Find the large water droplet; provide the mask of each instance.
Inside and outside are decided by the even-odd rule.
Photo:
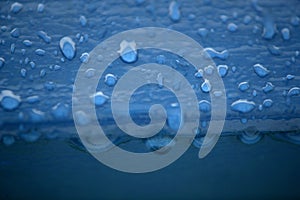
[[[255,64],[253,67],[253,68],[255,72],[259,77],[263,77],[267,76],[270,72],[267,68],[264,67],[260,64]]]
[[[234,112],[235,111],[243,113],[247,113],[252,111],[255,107],[256,106],[254,102],[253,101],[249,101],[244,99],[241,99],[236,101],[231,104],[231,108]]]
[[[42,39],[45,43],[50,43],[52,38],[45,32],[43,31],[38,31],[37,33],[38,37]]]
[[[180,6],[178,2],[174,1],[172,1],[169,6],[169,15],[170,19],[174,22],[178,22],[179,21],[181,17]]]
[[[70,60],[71,60],[75,57],[76,51],[76,49],[75,44],[71,38],[66,36],[66,37],[61,38],[60,43],[60,49],[65,57]]]
[[[120,44],[120,50],[118,52],[120,55],[122,60],[127,63],[132,63],[136,61],[138,57],[136,46],[136,43],[134,41],[130,42],[123,40]]]
[[[20,106],[21,100],[20,96],[15,95],[12,91],[8,90],[4,90],[0,93],[0,97],[1,105],[5,110],[10,111],[14,110]]]
[[[90,97],[93,104],[95,104],[97,106],[101,106],[106,103],[106,102],[109,98],[108,96],[103,94],[104,93],[100,91],[96,93]]]
[[[248,90],[250,87],[249,83],[247,82],[241,82],[238,86],[239,90],[243,92],[244,91]]]
[[[23,6],[24,5],[18,2],[16,2],[12,4],[10,10],[12,12],[16,14],[20,12],[22,10]]]
[[[210,92],[212,88],[210,83],[209,80],[206,79],[201,85],[201,90],[206,93]]]
[[[106,85],[110,86],[114,86],[115,85],[117,81],[117,77],[115,75],[111,74],[107,74],[105,77],[105,81],[104,79]]]
[[[55,119],[59,120],[63,120],[68,118],[70,112],[70,108],[68,104],[59,103],[57,104],[56,105],[52,107],[52,111],[51,112]]]
[[[202,112],[207,113],[211,111],[211,103],[209,101],[205,100],[201,100],[200,102],[199,100],[199,110]]]
[[[263,91],[266,93],[271,92],[275,87],[271,82],[267,82],[265,86],[263,87]]]

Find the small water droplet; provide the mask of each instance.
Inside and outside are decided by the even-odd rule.
[[[241,82],[238,86],[239,90],[243,92],[249,89],[250,88],[250,84],[247,82]]]
[[[209,31],[205,28],[199,28],[197,31],[198,35],[199,35],[204,38],[205,37],[207,36]]]
[[[211,89],[211,85],[209,81],[209,80],[206,79],[201,85],[201,90],[206,93],[210,92],[212,88]]]
[[[221,77],[225,77],[227,75],[228,71],[228,66],[226,65],[218,65],[217,70],[218,68],[218,72],[220,76]]]
[[[50,43],[52,39],[46,32],[42,31],[38,31],[37,33],[38,37],[44,41],[45,43],[49,44]]]
[[[44,4],[40,3],[39,3],[37,7],[37,11],[38,13],[42,13],[43,12],[45,8]]]
[[[90,123],[90,119],[88,115],[83,111],[76,111],[74,115],[74,117],[75,121],[79,124],[77,125],[83,126],[88,125]]]
[[[40,56],[44,56],[46,53],[46,51],[42,49],[36,49],[35,52],[36,55]]]
[[[106,102],[109,98],[108,96],[103,94],[104,93],[100,91],[96,93],[90,97],[93,104],[95,104],[97,106],[101,106],[106,103]]]
[[[21,76],[24,78],[25,78],[27,74],[27,70],[24,68],[23,67],[20,71]]]
[[[2,141],[5,146],[10,146],[15,143],[15,139],[13,135],[5,135],[2,137]]]
[[[263,102],[263,106],[266,108],[270,108],[273,104],[273,101],[270,99],[265,99]]]
[[[224,60],[228,58],[229,57],[229,53],[228,50],[224,50],[220,52],[219,52],[212,48],[205,48],[204,50],[206,53],[205,57],[206,56],[208,56],[210,58],[220,58],[218,59]]]
[[[88,63],[89,59],[89,55],[86,51],[84,54],[83,52],[81,56],[80,57],[80,61],[83,63]]]
[[[12,4],[10,10],[12,12],[16,14],[20,12],[22,10],[23,6],[24,5],[18,2],[16,2]]]
[[[79,19],[81,26],[85,27],[87,23],[87,20],[85,16],[81,15],[79,18]]]
[[[300,88],[298,87],[294,87],[290,89],[287,94],[289,97],[294,96],[298,96],[300,93]]]
[[[19,28],[14,28],[10,33],[12,37],[17,38],[20,36],[20,32]]]
[[[290,30],[288,28],[284,28],[281,30],[282,38],[285,40],[289,40],[290,38]]]
[[[271,82],[267,82],[265,86],[262,88],[265,93],[271,92],[275,87]]]
[[[237,25],[233,23],[229,23],[227,27],[227,30],[231,32],[236,32],[238,28],[238,26]]]
[[[211,103],[209,101],[205,100],[201,100],[200,102],[199,100],[199,110],[202,112],[207,113],[211,111]]]
[[[5,63],[5,59],[1,57],[0,58],[0,68],[2,68],[3,67]]]
[[[60,120],[64,120],[68,118],[70,113],[70,106],[67,104],[61,103],[60,103],[56,104],[56,105],[52,107],[51,113],[55,119]]]

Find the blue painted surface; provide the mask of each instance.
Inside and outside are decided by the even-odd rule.
[[[45,196],[80,197],[85,196],[94,197],[177,198],[188,197],[192,198],[259,197],[300,197],[297,188],[299,181],[299,123],[292,120],[300,119],[300,72],[299,68],[300,34],[300,4],[299,0],[254,1],[219,1],[215,0],[191,1],[149,1],[145,0],[83,1],[64,1],[35,2],[27,1],[0,1],[0,137],[2,143],[0,149],[1,199],[28,197],[39,198]],[[82,63],[88,63],[88,54],[97,44],[116,33],[145,26],[169,28],[186,34],[201,44],[217,65],[224,82],[228,99],[226,119],[228,123],[220,141],[212,155],[203,160],[199,161],[193,148],[178,162],[160,172],[146,175],[135,176],[125,175],[101,166],[87,154],[83,154],[84,148],[78,139],[74,128],[71,110],[73,84],[78,69]],[[151,62],[161,63],[172,67],[184,75],[192,84],[200,102],[209,101],[209,87],[202,78],[202,73],[209,73],[209,68],[200,72],[178,56],[158,50],[136,51],[129,44],[129,51],[125,48],[120,59],[114,61],[99,82],[99,89],[104,93],[94,98],[101,124],[106,125],[108,130],[114,125],[109,107],[110,103],[109,98],[116,80],[132,67]],[[150,86],[139,89],[131,101],[131,113],[134,121],[139,124],[150,122],[147,113],[151,103],[160,103],[167,108],[169,116],[167,126],[163,132],[171,133],[179,127],[180,115],[178,111],[173,112],[171,104],[177,103],[175,97],[164,88]],[[116,139],[112,136],[116,144],[129,148],[141,148],[144,152],[147,144],[154,148],[165,142],[151,144],[156,140],[142,141],[138,145],[132,138],[124,137]],[[199,103],[201,114],[201,130],[205,133],[210,117],[209,105]],[[259,136],[250,129],[253,125],[262,130]],[[86,72],[86,77],[93,76],[93,68]],[[85,116],[81,115],[82,123],[87,123]],[[236,138],[247,144],[254,143],[250,146],[240,143]],[[77,151],[70,148],[68,144],[81,150]],[[119,129],[114,129],[113,135],[119,133]],[[182,187],[174,192],[173,186]],[[113,182],[117,182],[119,194]],[[93,174],[90,169],[97,171]],[[97,184],[102,186],[98,190]]]

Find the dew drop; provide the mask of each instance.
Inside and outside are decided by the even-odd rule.
[[[97,106],[101,106],[106,103],[106,102],[109,98],[108,96],[103,94],[104,93],[100,91],[100,92],[95,93],[94,95],[90,96],[92,103],[96,105]]]
[[[265,86],[262,88],[265,93],[271,92],[275,87],[271,82],[267,82]]]
[[[199,110],[202,112],[207,113],[211,111],[211,103],[209,101],[205,100],[201,100],[200,102],[199,100]]]
[[[76,51],[76,49],[75,44],[71,38],[66,36],[66,37],[61,38],[60,43],[60,49],[65,57],[69,60],[71,60],[75,57]]]
[[[80,61],[83,63],[88,63],[89,59],[89,55],[86,51],[84,54],[83,52],[81,56],[80,57]]]
[[[20,12],[22,10],[23,6],[24,5],[18,2],[16,2],[12,4],[10,10],[12,12],[16,14]]]
[[[289,40],[290,38],[290,30],[287,28],[283,28],[281,31],[282,38],[285,40]]]
[[[241,99],[236,101],[231,104],[231,109],[234,111],[242,113],[247,113],[252,111],[255,107],[256,106],[254,102],[253,101],[249,101],[244,99]]]
[[[1,105],[5,110],[10,111],[14,110],[19,107],[20,103],[21,105],[21,100],[20,96],[15,95],[12,91],[8,90],[3,90],[2,92],[1,90],[0,97]]]
[[[172,1],[169,6],[169,15],[170,19],[174,22],[178,22],[179,21],[181,17],[180,6],[178,2],[174,1]]]
[[[267,76],[270,72],[267,68],[264,67],[260,64],[255,64],[253,67],[253,68],[255,72],[259,77],[263,77]]]
[[[209,81],[209,80],[206,79],[201,85],[201,90],[206,93],[207,93],[211,91],[211,85]]]
[[[228,71],[228,66],[226,65],[218,65],[217,70],[218,68],[218,72],[220,76],[221,77],[225,77],[227,75]]]
[[[241,82],[238,86],[239,90],[243,92],[249,89],[250,88],[250,84],[247,82]]]
[[[134,41],[130,42],[123,40],[120,44],[120,50],[118,52],[120,55],[122,60],[127,63],[132,63],[136,61],[138,57],[136,46],[136,43]]]
[[[110,86],[114,86],[115,85],[117,81],[117,77],[115,75],[111,74],[107,74],[105,77],[105,80],[104,81],[106,85]]]

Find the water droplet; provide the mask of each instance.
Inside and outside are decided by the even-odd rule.
[[[270,108],[273,104],[273,101],[270,99],[265,99],[263,102],[263,106],[266,108]]]
[[[134,41],[130,42],[123,40],[120,44],[120,50],[118,52],[120,55],[122,60],[127,63],[132,63],[136,61],[138,57],[136,46],[136,43]]]
[[[29,40],[24,40],[23,43],[25,46],[30,47],[32,46],[32,42]]]
[[[228,19],[228,16],[224,15],[221,15],[220,18],[223,23],[226,23]]]
[[[262,36],[264,39],[268,39],[269,40],[273,38],[276,32],[276,27],[275,23],[274,23],[272,18],[269,16],[267,16],[265,20],[264,18],[264,26]]]
[[[254,102],[253,101],[249,101],[244,99],[241,99],[236,101],[231,104],[231,108],[234,112],[235,111],[242,113],[247,113],[252,111],[255,107],[256,106]]]
[[[40,3],[39,3],[37,7],[37,12],[42,13],[43,12],[45,7],[44,4]]]
[[[50,81],[48,83],[47,81],[44,85],[44,88],[48,90],[48,91],[52,91],[56,88],[56,84],[54,82]]]
[[[209,80],[206,79],[201,85],[201,90],[206,93],[207,93],[211,91],[211,85],[209,81]]]
[[[81,26],[84,26],[82,27],[86,26],[87,22],[87,20],[85,16],[81,15],[79,19]]]
[[[193,75],[197,78],[202,78],[203,76],[203,71],[204,70],[200,69]]]
[[[69,60],[71,60],[75,57],[76,51],[76,49],[75,44],[71,38],[66,36],[66,37],[61,38],[60,43],[60,49],[65,57]]]
[[[182,125],[184,123],[182,114],[181,113],[180,106],[179,108],[178,104],[173,104],[175,105],[171,105],[171,107],[167,109],[167,123],[170,128],[177,131]]]
[[[10,146],[15,143],[15,139],[13,135],[5,135],[2,137],[2,141],[5,146]]]
[[[77,125],[84,126],[90,123],[90,119],[88,115],[83,111],[76,111],[74,115],[74,117],[75,121],[79,124]]]
[[[163,55],[158,55],[156,58],[156,62],[159,64],[165,64],[166,60],[166,57]]]
[[[174,22],[178,22],[179,21],[181,17],[180,6],[178,2],[174,1],[172,1],[169,6],[169,15],[170,19]]]
[[[264,67],[260,64],[255,64],[253,67],[253,68],[255,72],[259,77],[263,77],[267,76],[270,72],[267,68]]]
[[[212,48],[206,48],[203,50],[207,53],[206,57],[207,56],[210,58],[218,58],[222,60],[224,60],[228,58],[229,54],[228,50],[224,50],[220,52],[219,52]]]
[[[244,91],[248,90],[250,88],[250,84],[247,82],[241,82],[238,86],[239,90],[243,92]]]
[[[295,78],[295,76],[294,75],[288,74],[286,77],[287,80],[291,80]]]
[[[46,32],[42,31],[38,31],[37,33],[38,37],[44,41],[45,43],[49,44],[50,43],[52,39]]]
[[[27,70],[24,68],[23,67],[20,71],[21,76],[24,78],[25,78],[27,74]]]
[[[86,51],[84,54],[83,52],[81,56],[80,57],[80,61],[83,63],[88,63],[89,59],[89,55]]]
[[[105,80],[104,81],[106,85],[110,86],[114,86],[115,85],[117,81],[117,77],[115,75],[111,74],[107,74],[105,77]]]
[[[70,108],[68,104],[59,103],[57,104],[56,105],[52,107],[52,109],[51,113],[55,119],[59,120],[63,120],[68,118],[70,113]]]
[[[3,67],[5,63],[5,59],[1,57],[0,58],[0,68],[2,68]]]
[[[10,10],[12,12],[16,14],[20,12],[22,10],[23,6],[24,5],[18,2],[16,2],[12,4]]]
[[[197,32],[200,36],[204,38],[205,37],[208,35],[208,30],[205,28],[199,28]]]
[[[201,100],[200,102],[199,100],[199,110],[202,112],[207,113],[211,111],[211,103],[209,101],[205,100]]]
[[[32,61],[29,63],[32,69],[36,68],[35,67],[35,62]]]
[[[280,48],[274,45],[270,45],[269,44],[268,49],[271,54],[276,56],[281,54],[281,52]]]
[[[242,124],[246,124],[248,121],[248,119],[247,118],[243,118],[240,120]]]
[[[39,102],[40,100],[39,96],[35,95],[34,96],[30,96],[26,98],[26,102],[32,104]]]
[[[39,123],[44,121],[46,117],[45,112],[43,112],[39,110],[35,109],[32,109],[28,112],[31,122],[35,123]]]
[[[252,93],[252,96],[256,97],[257,95],[257,91],[254,89]]]
[[[246,15],[243,20],[243,23],[246,25],[248,25],[252,20],[251,16],[247,15]]]
[[[36,55],[40,56],[44,56],[46,52],[45,50],[41,49],[36,49],[35,52]]]
[[[96,70],[92,68],[90,68],[86,70],[85,73],[85,77],[88,78],[92,78],[95,74],[95,72]]]
[[[20,32],[19,28],[14,28],[10,33],[12,37],[17,38],[20,36]]]
[[[228,71],[228,66],[226,65],[218,65],[217,69],[218,67],[218,72],[221,77],[225,77],[227,75]]]
[[[233,23],[229,23],[227,27],[227,30],[231,32],[236,32],[238,28],[238,26],[237,25]]]
[[[290,21],[293,26],[299,26],[300,22],[300,18],[296,16],[294,16],[290,19],[292,20]]]
[[[213,74],[214,70],[214,67],[211,65],[207,66],[204,68],[204,72],[207,73],[205,74],[209,76]]]
[[[290,38],[290,30],[288,28],[284,28],[281,30],[282,38],[285,40],[289,40]]]
[[[103,94],[104,93],[100,91],[96,93],[90,97],[93,104],[95,104],[97,106],[101,106],[106,103],[106,102],[109,98],[108,96]]]
[[[287,95],[290,96],[298,96],[300,93],[300,88],[298,87],[294,87],[289,90]]]
[[[275,87],[271,82],[267,82],[265,86],[262,88],[265,93],[271,92]]]

